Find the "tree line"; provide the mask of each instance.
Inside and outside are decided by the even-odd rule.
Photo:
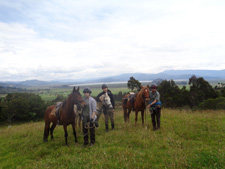
[[[189,78],[189,82],[188,83],[190,87],[188,90],[186,86],[184,86],[181,88],[172,80],[164,80],[160,82],[157,84],[158,86],[157,90],[159,91],[162,104],[163,107],[173,108],[184,107],[189,107],[192,109],[225,109],[225,86],[221,89],[219,89],[216,85],[214,89],[211,85],[210,85],[208,81],[204,80],[204,78],[200,77],[197,78],[194,74],[193,76]],[[141,83],[137,80],[135,78],[131,77],[127,84],[128,88],[132,90],[136,89],[137,91],[141,89],[140,88]]]
[[[188,83],[191,88],[184,86],[180,88],[173,80],[164,80],[157,83],[158,87],[157,89],[160,93],[160,97],[163,107],[172,108],[180,108],[189,107],[192,109],[225,109],[225,87],[221,88],[216,87],[214,88],[205,80],[201,77],[191,76]],[[45,110],[49,105],[54,104],[58,101],[62,101],[66,99],[63,95],[58,95],[55,99],[50,102],[45,102],[39,95],[32,93],[8,93],[5,98],[0,98],[0,122],[21,122],[35,120],[43,119]],[[131,76],[127,83],[128,88],[132,91],[139,91],[141,87],[141,83],[137,80]],[[121,101],[124,95],[128,94],[121,91],[117,94],[113,94],[116,101],[121,103]]]

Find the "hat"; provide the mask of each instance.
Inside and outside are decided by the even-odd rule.
[[[109,87],[105,84],[103,84],[102,87],[102,89],[108,88]]]
[[[151,86],[151,90],[153,88],[157,89],[157,86],[154,82]]]
[[[87,88],[84,88],[83,93],[92,93],[91,89],[89,87],[85,87]]]

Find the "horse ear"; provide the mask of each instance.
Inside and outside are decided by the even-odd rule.
[[[73,94],[76,90],[75,86],[74,85],[73,92]]]
[[[149,85],[147,85],[147,88],[149,88]]]
[[[80,87],[79,88],[78,86],[77,91],[79,91]]]

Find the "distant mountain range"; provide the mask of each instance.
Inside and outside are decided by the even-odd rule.
[[[115,76],[113,76],[97,79],[93,81],[100,82],[107,82],[124,81],[128,81],[131,76],[140,81],[152,81],[152,80],[160,78],[161,79],[172,80],[170,79],[177,80],[188,80],[192,75],[196,75],[198,77],[202,77],[207,80],[224,80],[225,78],[225,70],[169,70],[156,74],[136,73],[128,73]]]
[[[161,79],[172,80],[170,79],[177,80],[188,80],[192,75],[196,75],[198,77],[202,77],[207,80],[216,80],[220,81],[225,80],[225,70],[168,70],[157,74],[137,73],[129,73],[121,74],[116,76],[112,76],[101,78],[85,80],[86,79],[74,80],[70,79],[72,80],[62,81],[64,80],[56,81],[47,81],[31,80],[16,82],[0,82],[0,86],[7,87],[21,87],[42,86],[49,86],[66,85],[82,83],[88,83],[113,82],[117,82],[128,81],[131,76],[140,81],[151,81],[157,79]]]

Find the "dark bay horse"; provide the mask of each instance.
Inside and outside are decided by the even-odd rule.
[[[75,142],[77,142],[77,140],[75,128],[75,121],[74,104],[78,106],[79,106],[83,107],[85,103],[79,91],[79,86],[77,89],[74,87],[72,92],[68,97],[63,103],[60,109],[59,122],[60,125],[63,125],[65,136],[65,141],[66,145],[68,145],[67,140],[68,135],[67,131],[67,127],[70,123],[72,125],[74,137],[75,137]],[[54,111],[55,107],[55,105],[51,105],[53,106],[48,107],[45,112],[45,125],[43,141],[48,141],[49,129],[51,134],[51,139],[53,139],[53,131],[57,124],[57,120],[58,120],[54,113],[51,112]],[[52,124],[51,129],[50,126],[51,122]]]
[[[135,117],[135,126],[137,122],[138,112],[141,111],[142,121],[142,125],[144,125],[144,111],[146,107],[149,102],[150,98],[150,94],[149,85],[145,86],[146,87],[141,86],[141,90],[137,93],[136,92],[135,102],[134,100]],[[124,96],[122,100],[122,105],[124,112],[124,122],[129,122],[129,118],[132,108],[133,110],[133,106],[130,102],[129,99],[128,99],[131,94],[128,94]],[[124,99],[127,99],[126,103],[125,103]]]

